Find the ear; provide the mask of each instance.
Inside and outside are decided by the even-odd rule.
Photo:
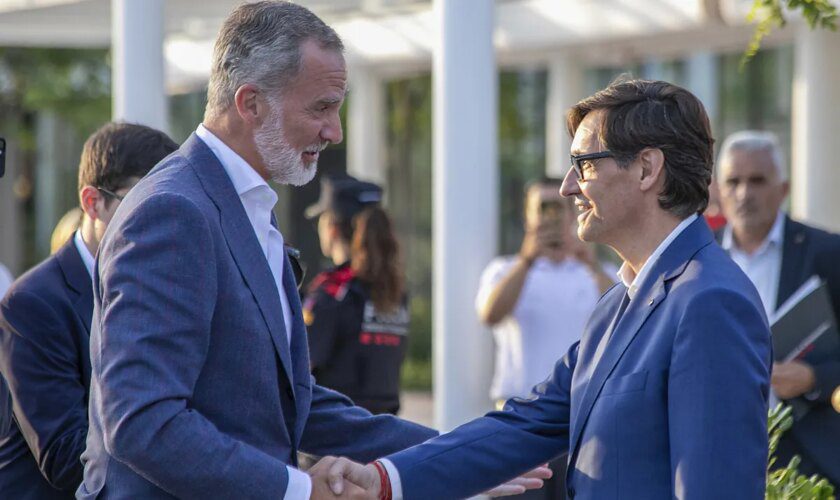
[[[790,181],[786,180],[781,183],[783,195],[783,199],[787,197],[789,195],[790,189]]]
[[[236,91],[234,98],[234,103],[238,114],[242,120],[253,126],[258,126],[261,122],[261,114],[265,113],[263,107],[267,105],[259,99],[260,92],[256,86],[252,84],[246,84],[239,87]]]
[[[86,184],[79,193],[81,207],[84,212],[90,219],[95,220],[100,219],[100,210],[104,208],[104,198],[99,191],[99,190],[92,186]]]
[[[645,148],[638,154],[638,160],[641,166],[641,172],[640,187],[642,191],[646,191],[657,188],[660,182],[664,182],[665,173],[664,160],[664,153],[658,148]]]

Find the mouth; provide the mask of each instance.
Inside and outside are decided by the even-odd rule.
[[[317,161],[319,157],[320,151],[316,150],[314,151],[305,151],[302,153],[302,157],[305,163],[310,163],[317,162]]]
[[[575,202],[575,208],[578,213],[577,219],[579,223],[586,219],[592,208],[590,204],[584,200],[576,199]]]

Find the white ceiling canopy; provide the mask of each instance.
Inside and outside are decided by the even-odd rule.
[[[743,22],[751,0],[557,0],[497,0],[494,40],[501,63],[511,63],[562,51],[575,51],[586,57],[632,57],[632,52],[690,50],[700,44],[743,46],[751,31]],[[337,30],[345,42],[349,64],[377,69],[385,74],[429,67],[436,27],[430,0],[308,0],[299,2],[315,11]],[[0,46],[106,47],[111,42],[110,0],[0,0]],[[209,71],[213,40],[223,19],[239,2],[235,0],[165,0],[167,85],[171,92],[204,86]]]

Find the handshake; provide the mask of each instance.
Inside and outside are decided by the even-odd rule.
[[[323,500],[339,498],[353,500],[376,500],[392,498],[391,481],[382,463],[378,462],[363,465],[342,457],[325,456],[308,471],[311,477],[312,485],[310,500]],[[527,490],[542,488],[544,480],[552,477],[552,472],[546,463],[484,493],[493,497],[497,497],[521,494]]]

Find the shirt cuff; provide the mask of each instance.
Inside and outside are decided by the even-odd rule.
[[[310,476],[298,469],[286,466],[288,473],[288,482],[285,494],[282,500],[309,500],[312,488],[312,484]]]
[[[379,460],[387,472],[391,486],[392,496],[392,500],[403,500],[403,496],[401,486],[401,482],[398,470],[390,460],[384,458]]]

